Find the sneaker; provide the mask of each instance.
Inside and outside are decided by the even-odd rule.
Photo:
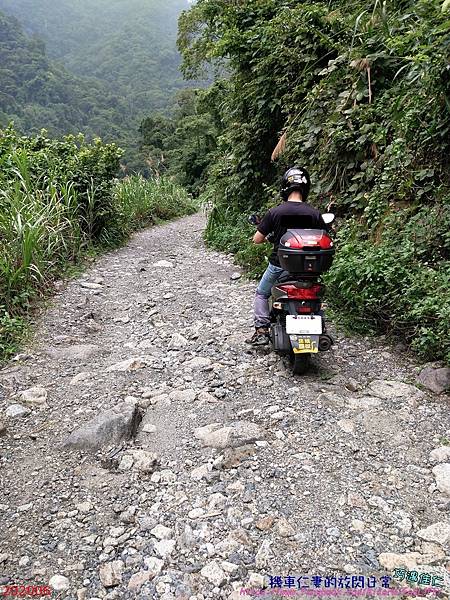
[[[268,345],[270,340],[269,329],[267,328],[256,328],[254,333],[251,338],[248,338],[245,342],[254,346],[259,346]]]

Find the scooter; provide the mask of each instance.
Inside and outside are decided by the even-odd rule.
[[[327,231],[319,229],[288,229],[280,241],[278,251],[280,266],[284,269],[277,282],[272,288],[269,301],[271,322],[270,337],[275,352],[288,357],[294,374],[302,375],[308,370],[312,354],[330,350],[334,340],[327,332],[322,304],[325,288],[319,277],[330,268],[335,252],[333,240]],[[331,213],[326,213],[321,216],[327,225],[334,221],[335,215]],[[248,221],[256,226],[260,221],[258,215],[251,215]],[[265,239],[271,241],[270,233]]]

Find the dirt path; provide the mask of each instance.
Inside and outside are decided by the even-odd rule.
[[[429,396],[413,386],[418,366],[411,360],[369,340],[339,337],[333,350],[317,358],[312,373],[296,379],[275,355],[248,350],[243,341],[250,330],[254,284],[229,278],[237,270],[228,257],[205,249],[200,238],[204,220],[197,215],[137,234],[127,247],[102,257],[81,279],[69,283],[42,318],[34,345],[0,372],[0,419],[7,427],[0,439],[0,516],[2,528],[0,552],[0,584],[50,584],[54,597],[78,600],[101,598],[177,599],[239,598],[241,587],[261,587],[264,576],[280,577],[284,588],[319,584],[344,587],[351,575],[377,579],[403,564],[411,570],[446,579],[450,537],[450,497],[444,494],[446,482],[450,494],[450,472],[435,463],[450,463],[450,450],[429,453],[450,438],[448,397]],[[79,432],[77,445],[64,445],[69,435],[98,415],[98,427]],[[138,427],[137,435],[128,441],[111,441],[113,435]]]

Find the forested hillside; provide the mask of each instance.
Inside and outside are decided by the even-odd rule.
[[[139,148],[139,128],[141,121],[156,111],[167,112],[176,90],[185,87],[179,69],[180,60],[176,47],[177,18],[182,9],[188,6],[186,0],[154,1],[132,0],[106,0],[93,3],[82,0],[75,2],[48,0],[35,1],[25,0],[14,1],[0,0],[0,33],[0,125],[13,118],[19,130],[28,133],[45,128],[53,135],[82,132],[91,137],[98,135],[107,140],[116,142],[126,150],[120,165],[124,173],[136,171],[148,172],[148,165]]]
[[[321,208],[334,210],[338,215],[337,258],[328,278],[329,298],[342,321],[360,332],[381,331],[408,343],[425,358],[450,358],[450,69],[449,64],[450,4],[439,0],[351,1],[309,2],[266,0],[255,1],[199,0],[180,20],[179,46],[183,54],[185,75],[197,78],[206,65],[226,65],[229,76],[219,78],[204,96],[212,119],[219,124],[217,151],[209,156],[209,176],[204,195],[214,203],[206,238],[219,248],[236,252],[238,259],[258,273],[264,268],[267,250],[250,246],[251,229],[246,223],[247,213],[264,210],[278,201],[278,182],[285,167],[299,162],[310,170],[314,183],[311,201]]]
[[[0,12],[0,124],[12,119],[21,130],[29,132],[38,131],[44,127],[53,135],[59,136],[65,134],[82,132],[90,136],[94,134],[117,140],[122,138],[127,125],[130,126],[131,121],[127,116],[123,102],[115,95],[111,94],[101,82],[71,75],[62,67],[57,65],[46,56],[44,43],[39,39],[26,36],[17,20]]]
[[[180,60],[176,48],[177,20],[181,11],[189,6],[186,0],[98,0],[94,2],[87,0],[0,0],[0,9],[17,17],[24,26],[27,33],[35,35],[44,40],[50,57],[62,62],[69,71],[78,75],[93,77],[105,82],[111,92],[125,99],[128,116],[134,119],[142,117],[142,111],[158,108],[165,108],[172,93],[184,84],[178,69]]]

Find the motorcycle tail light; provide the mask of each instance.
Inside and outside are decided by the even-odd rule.
[[[286,293],[289,299],[310,300],[317,299],[322,289],[322,286],[318,284],[315,284],[308,288],[299,288],[294,285],[290,284],[282,285],[277,288]]]
[[[312,231],[305,235],[296,235],[283,242],[283,246],[292,249],[314,248],[317,249],[329,249],[333,247],[333,242],[327,234],[321,231]]]
[[[308,306],[298,306],[296,309],[297,313],[302,314],[309,314],[312,312],[312,308]]]
[[[300,249],[304,247],[304,243],[302,239],[297,237],[294,237],[290,238],[284,242],[284,246],[293,249]]]
[[[328,235],[324,234],[323,234],[320,239],[319,242],[321,249],[329,249],[333,247],[333,243],[331,239]]]

